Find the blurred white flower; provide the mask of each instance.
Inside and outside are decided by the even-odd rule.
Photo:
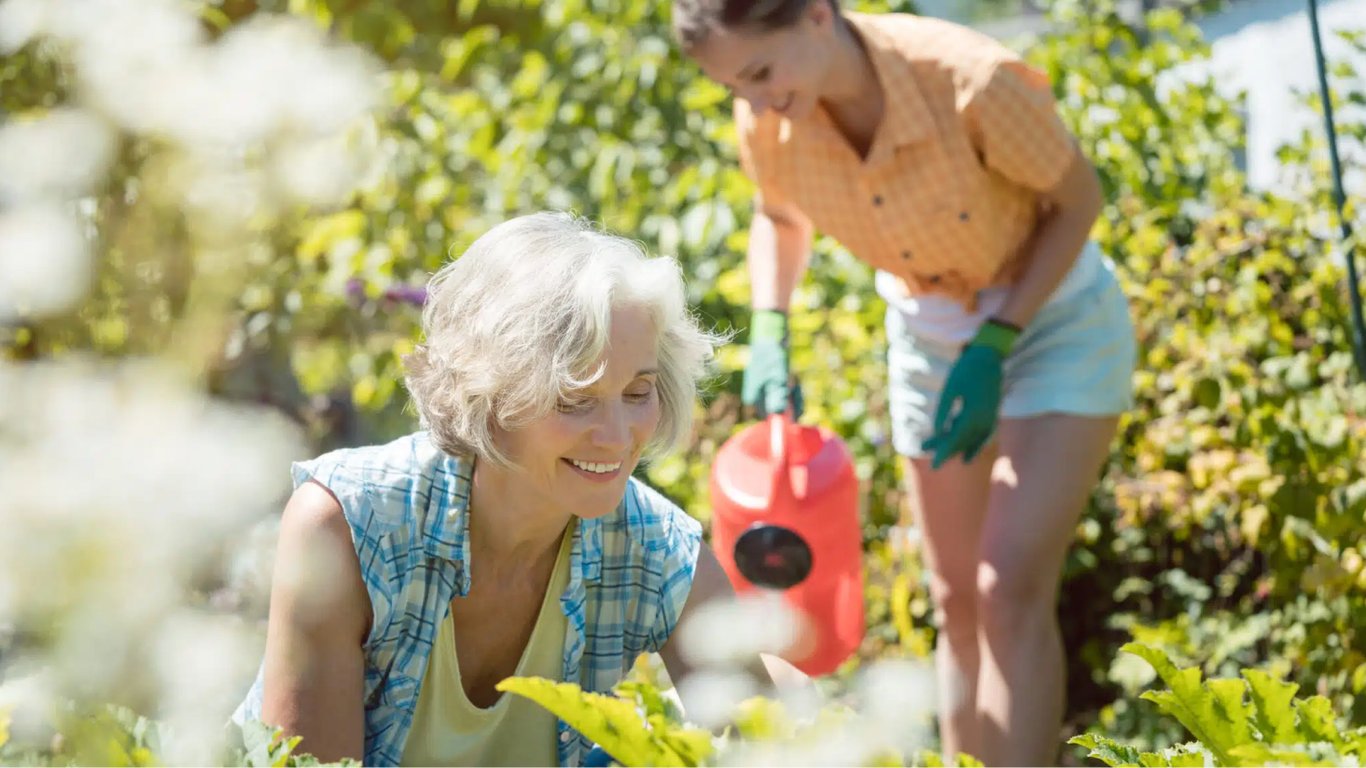
[[[781,656],[798,642],[803,619],[778,595],[766,593],[749,593],[728,601],[713,601],[700,607],[697,613],[680,632],[681,653],[690,664],[699,667],[716,667],[752,664],[760,652]]]
[[[718,764],[725,766],[865,766],[885,763],[886,758],[906,754],[895,750],[889,745],[895,738],[853,713],[848,713],[843,719],[833,717],[815,726],[799,730],[794,738],[777,741],[762,741],[736,744],[719,755]]]
[[[90,247],[75,218],[52,205],[30,205],[0,212],[0,323],[11,322],[23,316],[38,318],[62,313],[74,308],[85,296],[91,286],[92,270]]]
[[[78,691],[88,700],[155,686],[157,678],[148,676],[149,653],[165,651],[152,642],[180,642],[209,625],[191,622],[174,640],[163,639],[170,619],[188,601],[197,578],[219,572],[223,547],[243,538],[252,522],[279,509],[289,489],[287,465],[304,452],[297,428],[273,412],[214,402],[177,374],[146,361],[115,364],[68,362],[0,366],[0,485],[7,490],[0,499],[0,583],[43,584],[43,588],[9,592],[7,612],[19,626],[38,626],[49,637],[50,665],[64,692]],[[241,678],[225,652],[213,651],[235,682]],[[205,704],[220,709],[228,694],[209,696],[215,688],[204,688]],[[193,643],[238,643],[231,631],[217,640]],[[200,685],[188,675],[185,685]]]
[[[187,610],[168,617],[149,652],[153,675],[160,683],[161,720],[175,737],[165,744],[161,759],[172,765],[212,765],[226,742],[223,726],[251,683],[263,649],[262,637],[235,617],[209,615]]]
[[[204,31],[190,4],[168,0],[60,0],[56,3],[48,33],[71,46],[82,81],[90,89],[85,95],[113,108],[113,114],[129,114],[158,95],[141,91],[156,74],[178,67],[205,42]]]
[[[0,55],[11,55],[47,29],[52,9],[51,0],[0,0]]]
[[[131,133],[169,138],[185,146],[211,145],[234,146],[263,144],[283,136],[322,137],[343,131],[378,103],[380,67],[358,46],[330,43],[321,30],[301,18],[263,14],[235,27],[210,44],[191,4],[170,0],[0,0],[0,46],[12,50],[38,35],[49,35],[72,46],[82,98]]]
[[[249,528],[238,545],[230,549],[226,577],[226,587],[231,593],[228,597],[233,600],[245,615],[264,615],[272,583],[274,556],[278,539],[280,518],[276,515],[263,518]]]
[[[179,77],[194,70],[202,51],[203,31],[190,6],[173,0],[65,0],[53,14],[52,35],[72,45],[83,98],[133,133],[164,134],[167,115],[185,106]]]
[[[19,667],[11,665],[3,669],[6,673],[0,681],[0,711],[8,711],[12,718],[9,729],[12,741],[18,744],[45,743],[50,739],[54,731],[49,715],[56,709],[57,699],[52,682],[46,670],[36,666]]]
[[[683,679],[676,687],[679,699],[685,709],[687,721],[709,729],[717,729],[729,722],[737,706],[743,701],[759,693],[752,677],[742,672],[701,670]]]
[[[200,45],[199,37],[185,32],[183,11],[161,8],[160,23],[147,30],[137,25],[142,12],[129,16],[122,2],[105,3],[109,21],[116,28],[135,26],[125,35],[81,36],[80,74],[89,98],[133,132],[168,136],[187,146],[206,144],[235,146],[261,143],[280,135],[323,136],[341,131],[374,106],[378,97],[378,68],[360,48],[329,44],[320,30],[299,18],[264,16],[233,28],[212,45]]]
[[[223,578],[263,605],[269,579],[275,527],[252,523],[276,516],[289,491],[289,462],[305,453],[299,429],[271,410],[226,405],[203,394],[202,383],[151,361],[71,361],[22,365],[0,362],[0,627],[10,622],[40,638],[47,692],[91,703],[112,700],[152,701],[176,738],[161,757],[182,764],[211,763],[222,724],[244,690],[261,652],[258,629],[187,610],[202,585],[218,586]],[[255,236],[282,204],[331,205],[343,201],[367,170],[351,129],[379,101],[379,69],[359,47],[334,44],[308,21],[262,14],[209,43],[193,3],[176,0],[0,0],[0,54],[46,35],[72,54],[79,107],[0,127],[0,323],[66,312],[78,306],[92,283],[91,241],[72,202],[101,183],[124,132],[151,152],[128,199],[187,215],[198,276],[211,284],[217,272],[242,268],[262,239]],[[327,571],[315,568],[294,576],[327,582]]]
[[[82,50],[110,54],[105,63],[116,63],[112,52],[121,52],[121,58],[143,61],[150,67],[164,66],[182,56],[184,52],[203,43],[205,39],[204,29],[193,4],[174,0],[44,0],[50,7],[44,32],[63,42],[71,44]]]
[[[362,172],[362,165],[358,151],[350,147],[344,137],[287,142],[276,151],[274,170],[278,185],[283,193],[296,202],[315,207],[327,207],[342,204],[355,189]]]
[[[775,673],[773,667],[769,666],[770,673],[774,673],[774,678],[777,688],[775,697],[783,706],[789,717],[796,723],[810,723],[818,716],[823,706],[827,704],[826,697],[817,681],[808,679],[799,682],[791,678],[790,673]],[[793,667],[791,671],[801,675]]]
[[[170,139],[197,154],[228,149],[241,155],[243,149],[275,155],[277,180],[289,199],[307,204],[334,204],[354,188],[365,169],[340,138],[378,103],[382,68],[359,46],[332,43],[319,28],[303,19],[263,14],[235,27],[210,44],[191,5],[175,0],[0,0],[0,45],[13,50],[36,36],[48,35],[68,45],[74,53],[81,99],[121,128],[136,135]],[[0,197],[30,197],[41,192],[67,195],[87,189],[107,164],[113,142],[109,132],[86,113],[58,113],[27,132],[18,123],[0,144]]]
[[[205,235],[217,234],[228,241],[238,240],[241,233],[258,217],[273,214],[274,207],[265,190],[265,177],[260,171],[252,169],[221,152],[184,158],[174,170],[181,185],[182,203],[186,210],[193,215],[199,232]]]
[[[47,197],[70,198],[88,193],[103,180],[112,159],[115,147],[115,135],[108,125],[88,111],[62,107],[35,119],[18,119],[0,124],[0,204],[13,205]]]
[[[877,751],[864,730],[847,724],[833,728],[810,744],[791,745],[787,747],[788,758],[787,765],[800,766],[864,766],[869,764],[869,757]]]
[[[319,29],[298,18],[266,17],[232,28],[214,48],[211,75],[222,114],[215,116],[230,121],[236,116],[247,117],[242,126],[257,125],[289,135],[319,136],[341,132],[373,107],[378,97],[379,69],[360,48],[330,45]],[[261,139],[244,129],[239,140]]]
[[[859,670],[857,688],[860,705],[860,717],[866,727],[882,737],[881,742],[891,748],[905,753],[929,742],[929,731],[936,708],[934,669],[929,663],[902,659],[881,659],[870,663]]]

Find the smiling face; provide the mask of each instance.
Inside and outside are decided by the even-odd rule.
[[[713,29],[702,39],[687,49],[687,53],[710,79],[729,88],[734,95],[747,101],[756,115],[773,110],[788,118],[801,120],[811,114],[821,98],[822,86],[827,74],[832,28],[835,22],[834,11],[829,2],[812,2],[795,24],[771,31],[721,27]]]
[[[507,472],[500,483],[509,503],[533,505],[535,509],[592,518],[610,513],[623,500],[626,483],[659,425],[662,411],[657,386],[659,364],[656,325],[645,307],[629,306],[612,310],[608,347],[598,362],[606,366],[600,378],[589,387],[563,397],[552,412],[526,426],[500,433],[499,445],[515,466],[508,471],[486,467],[489,472]]]

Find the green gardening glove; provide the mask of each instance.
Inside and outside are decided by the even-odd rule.
[[[933,436],[924,443],[925,450],[933,452],[932,468],[937,469],[955,455],[961,455],[965,463],[971,462],[992,437],[997,423],[1003,389],[1003,362],[1020,334],[1020,329],[1002,321],[992,319],[986,322],[973,339],[963,350],[950,371],[941,394],[935,416]]]
[[[787,411],[791,405],[793,419],[800,417],[802,407],[800,387],[795,385],[789,386],[790,374],[788,351],[788,331],[786,313],[774,310],[755,310],[752,315],[750,329],[750,358],[745,370],[742,386],[742,402],[756,410],[758,418]]]

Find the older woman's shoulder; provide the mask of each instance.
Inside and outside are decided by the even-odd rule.
[[[426,432],[416,432],[383,444],[339,449],[293,465],[292,470],[295,487],[312,480],[329,489],[338,500],[351,524],[378,533],[394,530],[413,523],[416,516],[434,503],[443,504],[463,503],[467,499],[472,466],[467,460],[448,455],[434,445]]]

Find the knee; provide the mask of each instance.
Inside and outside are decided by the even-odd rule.
[[[1054,621],[1056,589],[1056,574],[1046,574],[1009,559],[984,558],[977,571],[976,600],[981,628],[986,635],[1009,637],[1038,621]]]
[[[977,607],[976,602],[976,592],[970,579],[947,579],[938,575],[933,575],[930,582],[930,591],[934,606],[939,630],[953,641],[959,640],[976,642]]]

